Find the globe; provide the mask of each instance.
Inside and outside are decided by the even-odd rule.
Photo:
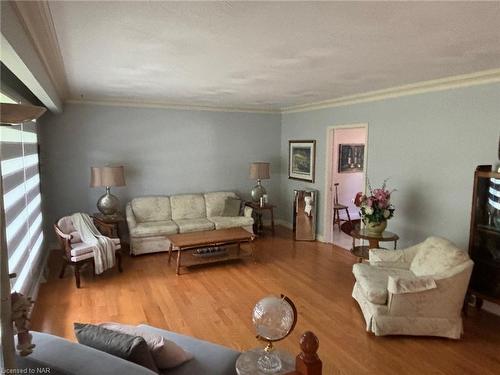
[[[257,361],[257,368],[264,373],[269,374],[275,373],[281,370],[282,364],[278,354],[274,353],[272,342],[281,340],[290,334],[294,327],[296,322],[296,310],[292,301],[288,298],[284,296],[268,296],[258,301],[253,310],[252,318],[257,334],[260,339],[268,342],[267,347],[260,352]]]
[[[253,322],[257,333],[260,337],[269,341],[277,341],[282,339],[288,335],[293,327],[295,320],[295,314],[294,310],[288,301],[283,298],[275,296],[269,296],[258,301],[253,310]]]

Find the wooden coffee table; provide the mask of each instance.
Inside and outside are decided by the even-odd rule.
[[[180,275],[180,267],[184,266],[187,267],[195,265],[229,261],[253,256],[253,249],[250,245],[250,252],[241,248],[241,244],[246,242],[251,244],[255,236],[251,233],[242,228],[231,228],[227,229],[184,233],[168,235],[167,238],[170,242],[168,263],[170,263],[172,255],[172,251],[174,247],[178,249],[177,257],[176,274]],[[220,255],[200,257],[193,255],[195,249],[213,246],[221,246],[224,245],[227,247],[227,251]]]

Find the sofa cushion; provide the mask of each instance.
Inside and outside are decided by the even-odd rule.
[[[170,220],[166,220],[164,221],[159,221],[145,222],[139,223],[134,227],[130,228],[130,232],[131,236],[136,237],[144,237],[159,236],[178,233],[178,227],[174,221]]]
[[[155,373],[143,367],[99,350],[86,346],[52,335],[40,332],[30,331],[30,333],[33,337],[32,341],[36,346],[35,350],[27,357],[23,359],[29,358],[32,364],[28,363],[24,365],[30,366],[34,364],[39,368],[54,368],[64,374],[83,375],[93,374],[106,375],[114,375],[118,374],[129,375],[154,375]],[[49,374],[58,374],[55,370]]]
[[[406,278],[408,279],[415,278],[414,274],[408,270],[392,268],[383,268],[372,266],[367,263],[358,263],[353,266],[353,273],[366,298],[372,303],[382,305],[386,304],[388,296],[388,282],[389,276]]]
[[[134,198],[131,202],[131,207],[137,222],[164,221],[171,220],[172,216],[171,213],[171,209],[170,198],[166,196],[155,196],[153,197],[144,197]]]
[[[215,228],[214,223],[205,218],[201,218],[197,219],[184,219],[174,220],[179,228],[179,233],[195,232],[198,231],[212,230]]]
[[[206,212],[205,201],[203,195],[199,194],[187,194],[183,195],[171,196],[172,219],[176,221],[182,219],[193,219],[206,218]]]
[[[206,213],[207,217],[222,216],[223,210],[224,210],[225,202],[226,198],[239,198],[234,192],[212,192],[210,193],[205,193],[204,195],[206,206]]]
[[[229,348],[205,341],[145,325],[138,325],[147,332],[159,334],[181,346],[193,354],[193,359],[175,368],[167,370],[168,375],[193,375],[197,374],[212,375],[235,375],[235,364],[240,353]]]
[[[209,220],[214,223],[216,229],[223,229],[227,228],[240,227],[249,226],[253,225],[254,221],[251,217],[245,217],[243,216],[233,217],[217,216],[215,217],[210,217]]]
[[[145,367],[155,372],[159,372],[147,345],[144,338],[110,330],[105,328],[89,324],[74,323],[75,335],[79,343],[83,345],[89,346],[102,351]]]
[[[469,260],[468,253],[457,247],[451,242],[443,238],[435,237],[429,237],[420,247],[410,266],[410,270],[417,276],[425,276],[434,275],[445,272]]]

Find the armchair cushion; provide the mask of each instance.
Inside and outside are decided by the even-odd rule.
[[[386,268],[374,267],[366,263],[358,263],[353,266],[353,273],[365,297],[372,303],[380,305],[386,304],[388,297],[388,289],[387,291],[389,276],[410,279],[415,278],[411,271],[402,269],[392,268]]]
[[[410,270],[417,276],[421,276],[434,275],[440,273],[444,273],[459,265],[468,261],[469,259],[468,254],[462,250],[458,248],[451,242],[445,239],[437,237],[430,237],[420,245],[420,248],[410,265]]]
[[[416,277],[406,278],[390,276],[389,275],[387,288],[389,293],[395,294],[399,294],[419,292],[434,289],[438,287],[434,279],[430,277]]]
[[[76,243],[72,243],[71,246],[71,256],[77,256],[82,255],[86,253],[92,252],[92,254],[94,250],[94,246],[86,243],[80,242]],[[116,246],[115,245],[116,250],[120,248],[120,239],[116,238],[111,238],[111,239]]]
[[[134,227],[129,228],[131,236],[136,237],[144,237],[159,236],[171,234],[174,234],[178,232],[178,226],[174,221],[170,220],[165,220],[161,221],[155,221],[136,223],[138,224]]]
[[[165,196],[156,196],[154,197],[141,197],[133,199],[130,204],[134,215],[137,222],[141,222],[162,221],[171,220],[172,216],[171,209],[170,198]]]

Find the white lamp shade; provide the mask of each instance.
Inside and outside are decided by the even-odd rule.
[[[253,162],[250,166],[250,179],[258,180],[259,179],[269,179],[270,177],[270,163],[266,162]]]
[[[123,166],[109,167],[91,167],[91,176],[90,187],[102,187],[121,186],[125,186],[124,168]]]

